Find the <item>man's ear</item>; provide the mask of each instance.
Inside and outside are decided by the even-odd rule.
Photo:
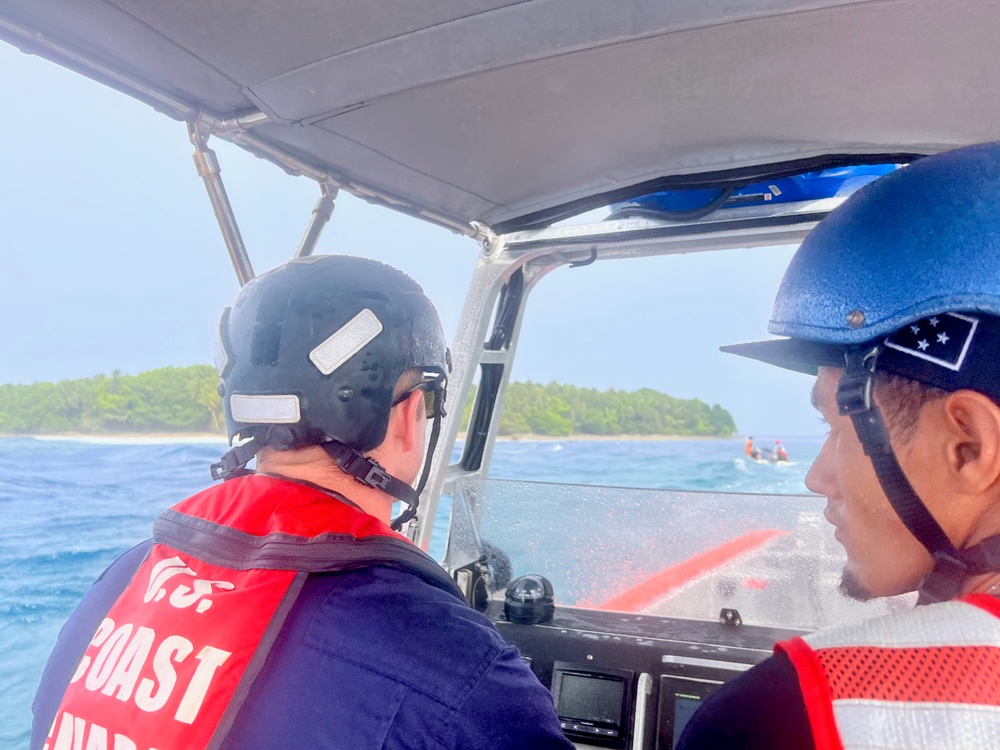
[[[389,433],[397,442],[400,449],[405,452],[411,451],[418,448],[422,449],[424,434],[424,423],[420,416],[420,411],[423,407],[423,391],[415,390],[402,402],[394,408],[390,418]]]
[[[946,431],[946,444],[948,467],[958,481],[960,490],[972,494],[979,494],[996,485],[1000,485],[1000,408],[990,398],[976,391],[960,390],[947,395],[941,402],[943,425]]]

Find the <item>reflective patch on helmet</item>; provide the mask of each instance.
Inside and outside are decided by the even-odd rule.
[[[371,310],[366,308],[310,352],[309,358],[323,375],[329,375],[374,339],[383,329],[381,322]]]
[[[895,350],[930,362],[956,372],[960,370],[965,359],[979,322],[977,318],[956,313],[943,313],[943,314],[920,319],[898,330],[885,340],[885,345]]]
[[[299,397],[293,394],[283,395],[255,395],[235,394],[230,397],[230,411],[234,421],[250,424],[289,424],[298,423],[301,417]]]
[[[221,328],[217,333],[214,349],[214,364],[217,371],[220,376],[223,374],[229,361],[229,356],[222,338]]]

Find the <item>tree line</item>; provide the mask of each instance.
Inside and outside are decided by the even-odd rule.
[[[0,432],[39,434],[72,432],[86,434],[176,432],[221,432],[225,429],[221,401],[217,392],[218,376],[214,368],[206,364],[187,367],[164,367],[134,375],[124,375],[116,371],[111,376],[99,375],[90,378],[19,385],[0,385]]]
[[[187,367],[165,367],[135,375],[111,374],[82,379],[19,385],[0,385],[0,433],[28,434],[83,433],[224,432],[224,419],[221,400],[217,392],[218,376],[210,365],[198,365]],[[636,434],[640,435],[731,436],[737,431],[731,415],[719,405],[709,405],[697,399],[678,399],[651,389],[628,392],[611,389],[604,391],[554,383],[545,385],[529,382],[509,384],[499,427],[500,435],[534,434],[555,436]],[[465,406],[464,424],[468,424],[474,392]]]
[[[605,436],[626,434],[645,435],[709,436],[729,437],[736,433],[736,425],[730,413],[717,404],[711,406],[698,399],[679,399],[651,389],[642,389],[631,392],[610,389],[603,391],[552,382],[546,385],[529,381],[509,383],[498,430],[499,435],[532,434],[550,436],[590,435]],[[471,403],[466,405],[466,415],[462,424],[467,424]]]

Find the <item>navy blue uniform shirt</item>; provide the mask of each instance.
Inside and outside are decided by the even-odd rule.
[[[253,748],[436,749],[573,748],[560,731],[550,693],[540,684],[513,646],[506,643],[488,620],[451,593],[404,569],[379,565],[346,572],[310,575],[221,748]],[[69,680],[97,627],[146,555],[149,541],[121,556],[92,587],[64,627],[46,667],[33,706],[32,748],[41,748]]]
[[[784,653],[779,653],[758,664],[739,677],[723,685],[708,698],[687,724],[675,750],[714,750],[721,747],[730,750],[815,750],[803,696],[794,667]]]

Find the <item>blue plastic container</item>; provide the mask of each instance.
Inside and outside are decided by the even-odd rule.
[[[694,214],[740,207],[807,201],[835,197],[846,197],[862,186],[897,168],[899,164],[881,164],[832,168],[748,185],[733,190],[709,189],[663,191],[641,196],[612,206],[612,217],[617,218],[632,215],[645,215],[662,214],[666,218],[690,218]]]

